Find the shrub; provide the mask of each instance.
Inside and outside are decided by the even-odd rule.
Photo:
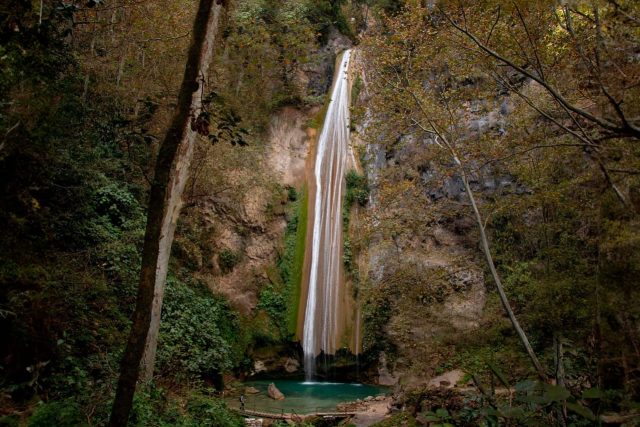
[[[367,183],[366,177],[357,173],[356,171],[350,170],[346,176],[346,187],[347,191],[346,196],[346,206],[349,207],[356,201],[360,206],[364,206],[368,203],[370,190]]]
[[[344,2],[343,0],[315,0],[307,2],[307,18],[311,23],[315,25],[320,35],[320,39],[323,43],[327,41],[332,27],[335,27],[341,33],[349,37],[354,38],[353,32],[344,14],[342,13],[341,6]]]
[[[135,214],[140,215],[140,209],[137,199],[126,189],[122,188],[119,183],[112,183],[100,189],[96,192],[96,211],[99,215],[107,217],[114,226],[121,227]]]
[[[227,408],[224,402],[216,398],[202,393],[205,391],[195,391],[188,394],[186,402],[183,398],[176,398],[176,395],[160,387],[151,384],[140,389],[134,399],[134,405],[129,424],[133,426],[147,427],[151,426],[164,427],[239,427],[244,425],[242,418],[235,414]]]
[[[14,415],[6,415],[8,416],[4,416],[0,417],[0,427],[19,427],[20,423],[20,420],[18,416]]]
[[[38,407],[28,421],[28,427],[75,427],[88,425],[85,421],[78,404],[69,400],[64,401],[44,403]]]
[[[282,337],[287,337],[287,297],[282,292],[278,292],[273,286],[269,285],[261,290],[257,308],[265,310],[266,312],[273,321],[280,331]]]
[[[239,257],[237,253],[229,249],[225,248],[220,252],[218,262],[220,268],[223,273],[226,274],[232,271],[234,267],[239,263]]]
[[[277,284],[276,288],[270,287],[264,291],[264,298],[271,300],[264,302],[266,311],[283,334],[283,338],[291,334],[295,334],[297,325],[297,317],[299,305],[306,237],[308,198],[307,192],[303,190],[297,191],[291,187],[289,191],[289,198],[291,202],[288,208],[288,220],[284,240],[284,249],[278,259],[276,265],[279,278],[271,282]],[[277,302],[277,306],[285,305],[284,312],[279,312],[280,308],[272,306]],[[279,297],[277,301],[271,295],[276,293]],[[291,197],[294,192],[296,197]]]
[[[212,294],[210,290],[204,287],[193,287],[172,278],[168,282],[162,317],[158,348],[158,361],[161,371],[168,375],[196,378],[218,374],[230,370],[239,359],[235,352],[232,343],[238,343],[239,326],[237,317],[222,299]]]
[[[298,198],[298,193],[295,188],[295,187],[290,186],[288,187],[287,188],[287,197],[290,202],[293,202],[297,200]]]
[[[223,401],[198,394],[192,396],[187,405],[187,409],[189,413],[198,426],[225,427],[240,427],[245,425],[244,420],[238,415],[229,410]]]

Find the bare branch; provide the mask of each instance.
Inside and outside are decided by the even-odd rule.
[[[614,173],[626,174],[633,175],[640,175],[640,170],[636,170],[618,169],[609,169],[609,172]]]
[[[1,152],[4,148],[8,137],[14,130],[18,128],[21,123],[22,122],[18,121],[6,131],[2,141],[2,143],[0,143],[0,150]]]
[[[584,150],[588,157],[594,161],[602,172],[607,182],[621,202],[625,207],[629,207],[627,200],[612,179],[603,161],[597,153],[601,148],[590,139],[574,117],[570,113],[563,104],[562,106],[568,115],[581,129],[583,136],[561,123],[549,114],[538,107],[528,98],[507,81],[503,81],[510,89],[524,100],[530,106],[536,111],[552,122],[562,130],[580,140],[583,144],[576,144],[576,146],[580,146],[586,149],[588,147],[590,151]]]
[[[509,66],[521,74],[535,81],[539,84],[556,99],[570,110],[605,129],[611,131],[621,134],[640,138],[640,128],[629,123],[620,125],[603,118],[596,116],[585,110],[571,103],[555,88],[545,80],[534,74],[519,66],[509,59],[489,48],[467,29],[462,27],[451,18],[447,13],[440,9],[441,12],[453,27],[465,35],[479,47],[483,51],[492,57]]]
[[[532,102],[530,98],[525,95],[507,80],[494,73],[494,77],[522,99],[532,108],[541,115],[566,132],[583,142],[580,146],[591,146],[597,149],[597,146],[584,135],[581,135],[561,123],[548,113],[544,111]]]
[[[538,72],[543,80],[545,79],[543,67],[538,54],[538,50],[536,45],[534,42],[520,9],[515,1],[511,1],[517,12],[517,14],[527,36],[529,43],[533,50],[534,56],[536,60]]]
[[[632,15],[628,12],[623,9],[618,3],[617,1],[613,0],[608,0],[609,3],[615,6],[617,12],[619,12],[628,19],[638,25],[640,25],[640,19]]]
[[[137,43],[142,44],[149,43],[147,42],[168,41],[175,40],[183,38],[190,36],[190,32],[181,35],[164,37],[155,37],[137,41]]]
[[[501,15],[501,8],[499,4],[497,8],[496,18],[492,26],[485,42],[485,44],[489,45],[490,40],[492,36],[494,30],[500,19]]]

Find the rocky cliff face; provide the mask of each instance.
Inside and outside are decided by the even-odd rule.
[[[254,143],[242,148],[227,146],[223,144],[200,146],[194,162],[194,176],[187,197],[187,207],[176,242],[178,258],[192,265],[197,278],[207,283],[211,289],[225,296],[239,312],[248,317],[254,316],[260,290],[274,281],[277,260],[283,249],[289,199],[289,188],[299,189],[304,185],[308,167],[308,158],[316,132],[311,126],[331,85],[336,55],[351,45],[351,41],[336,31],[332,31],[327,43],[311,56],[312,60],[302,66],[293,83],[310,105],[282,107],[271,116],[267,131]]]
[[[221,197],[215,202],[205,206],[204,213],[218,232],[210,237],[216,249],[211,263],[213,267],[202,272],[202,276],[212,288],[226,296],[234,307],[247,316],[251,314],[257,303],[260,288],[271,281],[270,275],[278,256],[282,252],[284,232],[287,222],[285,207],[289,201],[287,195],[287,187],[300,188],[304,181],[306,158],[313,134],[306,126],[315,109],[304,111],[287,106],[272,117],[267,141],[264,147],[255,153],[246,153],[245,163],[236,175],[244,182],[240,193],[227,198]],[[220,257],[226,251],[232,252],[236,258],[234,265],[225,269]]]
[[[312,97],[324,96],[328,93],[332,84],[332,80],[336,56],[343,51],[351,47],[353,43],[349,38],[342,34],[333,27],[329,33],[327,43],[312,55],[313,61],[303,64],[301,68],[297,74],[295,83],[301,91],[306,93]]]
[[[478,247],[477,232],[460,177],[445,175],[423,156],[424,148],[433,141],[400,135],[381,135],[372,131],[376,120],[367,105],[366,71],[362,62],[358,62],[364,87],[360,94],[355,140],[359,145],[371,191],[369,207],[360,213],[359,228],[351,232],[353,241],[360,241],[358,263],[362,279],[361,292],[365,322],[365,349],[371,358],[379,354],[378,381],[387,385],[400,384],[407,386],[422,384],[446,367],[457,343],[480,327],[486,299],[483,265]],[[506,99],[498,111],[487,111],[479,106],[470,105],[467,124],[468,137],[500,131],[510,110]],[[497,193],[527,191],[509,177],[493,170],[473,177],[470,184],[480,197]]]

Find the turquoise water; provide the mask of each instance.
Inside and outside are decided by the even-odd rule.
[[[301,414],[336,410],[336,404],[352,401],[370,396],[385,394],[387,390],[383,387],[353,383],[310,382],[290,380],[261,380],[259,381],[249,381],[243,384],[247,387],[253,387],[259,390],[261,394],[245,394],[246,403],[245,408],[249,410],[255,410],[279,413],[280,412]],[[272,381],[284,395],[285,399],[281,401],[275,401],[267,396],[267,388]],[[239,407],[238,397],[227,401],[233,407]]]

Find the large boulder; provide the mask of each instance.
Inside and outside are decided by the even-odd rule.
[[[427,388],[437,388],[441,387],[448,388],[455,388],[464,378],[466,374],[462,371],[457,369],[445,373],[439,376],[432,378],[428,383]]]
[[[274,383],[270,383],[268,387],[268,396],[273,399],[276,400],[283,400],[286,398],[285,397],[282,392],[280,392]]]
[[[257,388],[249,386],[245,388],[245,394],[259,394],[260,392]]]
[[[265,362],[260,360],[258,360],[254,362],[253,370],[254,374],[256,374],[267,371],[267,368]]]
[[[287,373],[294,373],[299,370],[300,364],[296,359],[291,358],[287,358],[287,359],[284,365],[284,368]]]

